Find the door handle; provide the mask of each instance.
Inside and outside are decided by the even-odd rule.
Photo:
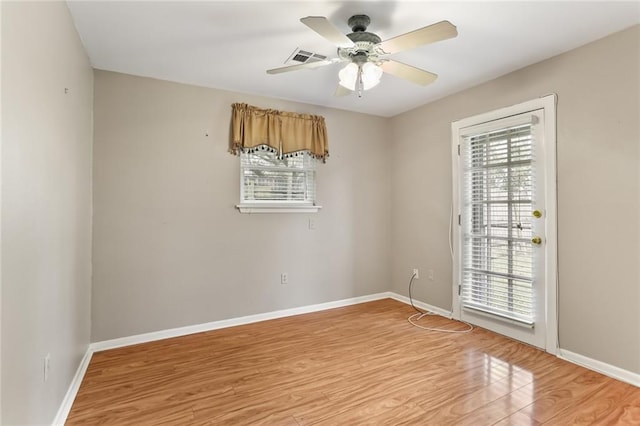
[[[532,213],[532,215],[536,218],[541,218],[542,216],[542,212],[539,210],[534,210]]]

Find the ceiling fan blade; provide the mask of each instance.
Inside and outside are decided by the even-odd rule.
[[[300,64],[282,67],[267,70],[267,74],[277,74],[285,72],[294,71],[302,69],[312,69],[332,64],[336,62],[336,60],[319,60],[321,61],[316,61]]]
[[[456,27],[448,21],[445,20],[429,26],[406,33],[384,41],[376,45],[386,54],[393,54],[427,44],[455,37],[458,35]]]
[[[349,95],[353,92],[352,91],[339,84],[338,85],[334,94],[335,97],[341,97]]]
[[[425,86],[435,81],[438,76],[432,73],[397,61],[389,60],[382,63],[381,66],[384,72],[420,85]]]
[[[316,16],[308,16],[310,17],[301,18],[300,21],[314,31],[338,47],[342,48],[353,47],[354,43],[344,34],[324,17]]]

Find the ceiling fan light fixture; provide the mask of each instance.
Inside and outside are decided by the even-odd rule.
[[[355,91],[359,72],[361,72],[362,84],[362,89],[367,90],[376,86],[380,81],[383,71],[380,67],[370,62],[366,62],[359,68],[358,64],[352,62],[339,71],[339,84],[344,87],[352,91]]]
[[[325,17],[319,16],[309,16],[299,19],[303,24],[337,47],[337,57],[320,59],[268,70],[267,74],[275,74],[302,69],[311,69],[342,62],[349,63],[339,73],[339,84],[334,96],[342,96],[355,91],[361,98],[364,91],[373,88],[379,84],[383,72],[422,86],[432,83],[437,79],[437,75],[428,71],[387,58],[387,56],[424,45],[456,37],[458,34],[456,26],[445,20],[394,37],[383,41],[377,34],[368,32],[367,28],[371,21],[368,15],[352,15],[347,22],[353,33],[345,34]],[[310,56],[311,52],[303,52]]]
[[[363,85],[364,91],[374,87],[379,83],[382,76],[383,72],[382,68],[370,62],[366,62],[362,67],[362,75]]]
[[[354,63],[350,63],[338,72],[339,79],[339,84],[344,87],[350,90],[355,90],[355,86],[357,78],[358,72],[358,66]]]

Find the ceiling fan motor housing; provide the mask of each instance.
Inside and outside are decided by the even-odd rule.
[[[370,24],[370,18],[366,15],[362,14],[360,15],[354,15],[349,18],[348,23],[349,27],[351,27],[353,32],[359,32],[366,31],[367,26]]]
[[[373,49],[374,46],[382,41],[378,35],[365,31],[370,22],[370,18],[366,15],[355,15],[348,19],[348,24],[352,29],[353,32],[346,35],[350,40],[354,42],[355,46],[348,48],[338,48],[338,56],[343,59],[349,59],[357,63],[363,63],[374,58],[369,58],[370,54],[374,54]]]

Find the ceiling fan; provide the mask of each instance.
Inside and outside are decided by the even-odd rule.
[[[361,98],[363,90],[368,90],[378,84],[383,72],[399,77],[420,85],[426,85],[436,80],[437,75],[427,71],[387,58],[389,55],[427,44],[451,38],[458,36],[456,26],[447,21],[442,21],[395,37],[384,41],[376,34],[366,31],[371,19],[366,15],[354,15],[348,19],[348,24],[352,29],[352,33],[345,35],[326,18],[319,16],[311,16],[299,19],[302,23],[332,43],[337,47],[337,58],[311,61],[301,64],[282,67],[267,70],[267,74],[275,74],[303,69],[316,68],[341,62],[349,62],[339,73],[339,84],[335,94],[339,96],[350,94],[355,91]]]

